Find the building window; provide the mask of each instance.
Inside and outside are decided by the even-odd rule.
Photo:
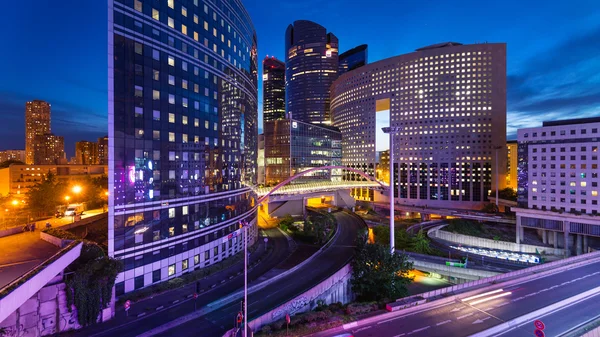
[[[168,25],[170,28],[174,28],[174,19],[170,17],[168,17]]]
[[[142,2],[139,0],[134,0],[134,9],[140,12],[142,12]]]
[[[187,270],[188,268],[189,260],[187,259],[183,260],[182,261],[182,270]]]
[[[175,123],[175,114],[171,113],[168,114],[168,119],[169,123]]]
[[[175,62],[174,57],[169,55],[168,58],[168,65],[170,66],[174,66],[175,64]]]
[[[175,231],[174,227],[169,227],[169,237],[173,237],[175,235]]]
[[[175,264],[172,264],[168,266],[168,276],[172,276],[174,275],[176,271]]]
[[[169,218],[175,218],[175,208],[169,208],[168,212]]]
[[[144,276],[142,275],[134,278],[134,289],[139,289],[144,287]]]
[[[152,11],[152,18],[156,20],[159,20],[160,16],[160,15],[159,11],[153,8]]]
[[[152,282],[155,283],[160,281],[161,279],[161,269],[160,269],[153,271],[152,278]]]

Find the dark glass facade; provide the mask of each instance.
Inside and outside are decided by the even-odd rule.
[[[314,167],[327,166],[341,166],[341,134],[337,128],[312,124],[294,120],[277,120],[265,123],[265,182],[267,186],[272,186],[298,173]],[[293,181],[296,183],[303,183],[324,180],[332,181],[341,179],[341,170],[330,170],[316,171]]]
[[[347,51],[339,55],[339,67],[338,74],[341,75],[347,71],[351,71],[360,67],[368,63],[368,46],[365,44],[363,44]]]
[[[281,119],[285,119],[285,64],[281,61],[273,57],[266,57],[263,61],[263,121],[266,122]]]
[[[325,28],[311,21],[299,20],[288,26],[285,37],[285,60],[286,70],[285,74],[286,86],[286,111],[288,118],[310,123],[331,125],[330,107],[330,86],[337,77],[338,67],[338,39],[333,33],[327,33]]]
[[[257,78],[256,35],[250,19],[240,1],[167,0],[162,1],[110,0],[109,5],[109,28],[108,41],[109,65],[109,187],[111,191],[109,203],[109,253],[125,262],[125,270],[117,278],[117,295],[209,265],[238,252],[242,247],[237,222],[244,219],[250,222],[255,218],[254,204],[255,196],[247,186],[256,183],[257,129]],[[257,231],[253,225],[248,240],[253,241]]]

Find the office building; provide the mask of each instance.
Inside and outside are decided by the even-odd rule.
[[[52,173],[55,179],[59,182],[63,182],[68,183],[84,179],[87,177],[98,178],[108,175],[108,167],[105,165],[73,165],[69,164],[51,165],[39,165],[11,164],[9,167],[0,169],[0,196],[10,195],[16,197],[25,197],[30,188],[42,182],[48,173]]]
[[[568,253],[575,252],[579,254],[588,250],[588,236],[600,237],[600,220],[597,216],[600,210],[598,193],[600,189],[598,150],[600,146],[600,117],[544,122],[542,127],[518,129],[518,208],[513,208],[517,217],[517,243],[523,240],[523,228],[533,228],[542,232],[543,242],[566,248]]]
[[[338,38],[332,33],[328,33],[325,28],[311,21],[299,20],[288,26],[285,36],[285,64],[286,68],[285,76],[286,113],[288,118],[308,123],[331,125],[330,104],[330,86],[337,77],[338,67]]]
[[[102,165],[107,165],[108,163],[108,136],[106,136],[98,138],[97,147],[97,154],[96,163]]]
[[[257,140],[257,39],[250,17],[239,0],[193,1],[166,0],[162,1],[110,0],[108,4],[109,152],[109,254],[124,261],[124,270],[118,275],[115,287],[117,296],[125,293],[179,276],[187,272],[214,264],[243,250],[242,240],[253,243],[256,238],[256,196],[249,186],[256,184]],[[249,222],[249,235],[244,235],[239,227],[240,220]]]
[[[33,155],[34,153],[33,162],[37,165],[43,165],[66,164],[66,159],[64,149],[64,137],[51,134],[44,134],[42,135],[36,135],[33,139]]]
[[[39,136],[51,133],[51,107],[49,103],[39,100],[34,100],[26,103],[25,110],[25,132],[26,140],[25,138],[26,164],[39,164],[34,161],[35,153],[35,148],[40,149],[40,144],[36,143],[36,136]],[[44,141],[45,138],[38,138],[38,140]]]
[[[25,162],[25,150],[2,150],[4,151],[0,151],[0,163],[1,163],[8,160],[15,160],[23,162]]]
[[[392,126],[401,129],[394,136],[394,192],[399,204],[468,208],[480,208],[488,199],[488,193],[496,187],[496,179],[501,189],[505,183],[506,155],[503,150],[506,145],[506,44],[494,43],[466,45],[449,42],[421,48],[413,52],[368,64],[340,76],[333,84],[331,90],[331,107],[334,125],[342,131],[342,164],[358,169],[374,176],[377,165],[376,152],[389,150],[389,136],[381,131],[382,127]],[[360,179],[355,174],[347,173],[344,178],[349,180]],[[500,147],[499,164],[495,165],[496,149]]]
[[[285,119],[285,64],[274,57],[266,57],[263,61],[263,73],[262,77],[263,83],[263,123],[274,120]]]
[[[354,70],[368,63],[368,46],[365,44],[363,44],[347,51],[339,55],[339,60],[338,75],[341,75],[346,72]]]
[[[265,139],[265,185],[273,186],[298,173],[314,167],[327,166],[341,166],[341,134],[338,129],[330,126],[319,125],[287,119],[273,121],[265,123],[264,135]],[[313,172],[293,181],[293,183],[302,183],[320,181],[340,181],[342,172],[338,169]]]
[[[505,186],[511,188],[516,191],[517,189],[517,177],[518,155],[518,142],[515,140],[511,141],[507,141],[507,161],[506,178],[506,182]]]
[[[258,146],[257,167],[258,171],[257,178],[257,182],[260,186],[265,184],[265,138],[264,133],[260,134],[259,135]]]
[[[76,164],[88,165],[99,164],[97,160],[98,160],[98,143],[86,141],[80,141],[75,143],[75,160]]]

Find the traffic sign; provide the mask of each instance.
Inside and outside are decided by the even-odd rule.
[[[541,330],[540,329],[536,329],[534,332],[534,335],[537,337],[545,337],[545,333]]]
[[[242,323],[243,316],[242,312],[238,312],[237,318],[237,322],[238,324]]]
[[[290,324],[291,319],[289,314],[287,312],[286,314],[286,318],[285,316],[286,322],[288,324]]]
[[[540,330],[544,330],[545,328],[545,324],[540,320],[535,320],[534,323],[535,328]]]
[[[130,300],[128,300],[124,303],[124,307],[127,312],[130,308],[131,304]]]

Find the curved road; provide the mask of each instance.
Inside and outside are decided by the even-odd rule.
[[[341,212],[335,212],[334,215],[340,225],[340,229],[331,246],[317,255],[309,262],[293,273],[266,287],[248,295],[248,301],[249,321],[284,303],[314,286],[342,267],[350,260],[354,253],[354,246],[357,235],[364,226],[363,221],[352,215]],[[236,301],[235,303],[225,306],[216,311],[173,328],[157,336],[195,337],[200,336],[222,336],[225,332],[233,327],[235,317],[240,308],[240,302]]]

